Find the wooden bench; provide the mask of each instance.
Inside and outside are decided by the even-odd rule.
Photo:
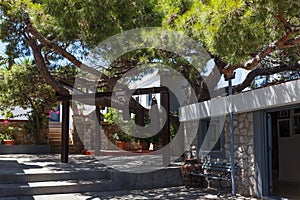
[[[202,163],[201,171],[191,171],[190,175],[192,180],[194,175],[195,176],[200,176],[205,178],[209,180],[214,180],[218,181],[218,188],[219,192],[218,193],[218,197],[221,193],[223,188],[221,182],[224,181],[231,181],[231,163],[224,162],[206,161]],[[235,164],[235,170],[237,165],[238,164]]]

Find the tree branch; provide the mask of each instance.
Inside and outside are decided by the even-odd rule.
[[[290,70],[288,71],[293,71],[300,70],[300,60],[299,62],[293,65],[281,64],[280,66],[272,68],[258,68],[251,71],[247,76],[245,80],[241,84],[234,87],[234,91],[236,92],[240,92],[247,87],[250,86],[255,77],[262,75],[270,75],[285,71]]]
[[[282,10],[280,10],[278,15],[274,15],[275,18],[279,21],[280,21],[284,28],[286,32],[287,33],[292,31],[292,27],[291,25],[286,19]]]
[[[298,45],[300,42],[300,36],[296,36],[296,37],[292,39],[288,39],[291,35],[299,33],[299,29],[295,31],[289,32],[287,33],[278,40],[270,44],[264,48],[259,52],[258,52],[256,56],[245,63],[244,66],[238,66],[240,65],[235,66],[229,65],[222,69],[222,73],[224,74],[225,78],[230,78],[233,74],[234,70],[238,68],[243,68],[247,70],[252,70],[256,68],[266,56],[273,52],[277,49],[283,49]]]
[[[51,41],[50,41],[41,35],[34,26],[30,23],[28,23],[26,29],[27,31],[37,39],[39,40],[39,42],[48,48],[53,50],[67,59],[80,69],[86,72],[88,72],[96,76],[106,80],[108,81],[109,78],[105,75],[100,73],[99,71],[92,68],[86,65],[80,61],[74,56],[68,52],[64,49],[60,47],[55,43]]]
[[[52,77],[45,63],[42,55],[41,50],[34,39],[30,37],[26,37],[28,45],[30,46],[33,52],[35,61],[40,73],[44,78],[47,83],[52,86],[55,91],[61,95],[68,95],[69,93],[69,91],[64,88],[61,84],[54,79]]]
[[[296,38],[290,39],[289,39],[285,44],[283,48],[288,48],[293,47],[300,44],[300,35],[298,36],[294,37]]]

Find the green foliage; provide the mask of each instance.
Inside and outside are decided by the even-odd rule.
[[[116,134],[113,134],[112,138],[116,141],[120,141],[120,137],[119,137],[118,133],[114,133]]]
[[[38,135],[43,134],[43,129],[46,127],[45,120],[47,113],[56,102],[56,98],[54,90],[47,84],[45,82],[39,73],[36,66],[29,60],[25,60],[18,64],[13,65],[10,69],[2,68],[1,71],[3,78],[0,82],[0,100],[1,110],[4,110],[8,108],[12,108],[16,106],[20,106],[24,109],[31,109],[31,113],[28,113],[29,120],[25,128],[26,128],[27,132],[33,134]]]
[[[284,27],[275,17],[279,12],[283,12],[287,20],[295,22],[295,24],[299,24],[299,16],[300,2],[291,0],[287,1],[280,0],[276,1],[254,0],[255,1],[235,0],[215,0],[197,1],[187,0],[183,1],[179,0],[174,0],[170,1],[164,0],[158,6],[159,11],[165,13],[163,24],[166,27],[181,31],[189,35],[202,42],[211,53],[219,56],[229,63],[236,64],[242,64],[249,59],[251,55],[272,42],[280,38],[284,32]]]
[[[118,126],[122,126],[122,131],[117,128],[115,133],[113,136],[113,140],[116,141],[126,141],[126,142],[130,141],[130,138],[135,138],[135,140],[138,140],[148,142],[157,143],[162,135],[161,131],[153,136],[145,138],[140,138],[131,136],[125,133],[131,133],[131,135],[134,135],[135,129],[135,119],[133,118],[127,122],[123,121],[122,114],[123,113],[118,112],[118,110],[114,108],[109,108],[107,113],[104,116],[105,121],[110,124],[117,124]],[[171,139],[175,138],[176,130],[175,130],[174,126],[170,126]],[[149,117],[145,117],[144,119],[145,125],[145,132],[147,129],[147,125],[151,122]]]
[[[112,137],[114,141],[114,142],[121,141],[125,142],[129,142],[131,137],[127,134],[122,132],[116,132],[118,133],[114,133]]]
[[[78,0],[46,0],[42,1],[30,0],[1,0],[0,5],[0,31],[1,29],[0,39],[4,42],[8,42],[7,51],[8,58],[14,58],[30,54],[24,35],[25,22],[28,13],[30,20],[40,33],[46,37],[50,37],[55,38],[58,43],[62,46],[72,45],[71,51],[76,49],[78,54],[82,54],[86,51],[86,47],[92,47],[98,44],[105,39],[122,31],[138,27],[151,26],[158,26],[162,16],[153,11],[156,0],[135,0],[131,1],[123,0],[90,0],[86,1]],[[44,50],[49,52],[49,49]]]
[[[107,123],[110,124],[115,124],[118,119],[119,121],[120,115],[118,113],[117,109],[109,108],[107,113],[104,114],[104,118]]]
[[[136,1],[127,1],[123,0],[119,1],[110,1],[106,0],[102,1],[94,0],[87,1],[75,0],[69,0],[65,1],[57,0],[47,0],[43,2],[43,7],[46,13],[50,15],[55,27],[59,27],[60,29],[58,35],[61,40],[70,40],[70,38],[79,39],[86,42],[91,45],[100,43],[104,39],[117,33],[122,30],[126,30],[152,23],[155,21],[151,11],[152,4],[148,0]]]
[[[1,115],[5,117],[5,120],[7,120],[14,117],[13,112],[9,109],[5,110],[4,109],[1,113]]]
[[[37,111],[41,113],[45,113],[52,107],[54,102],[56,101],[55,97],[55,93],[53,89],[46,83],[40,75],[35,65],[28,60],[24,60],[22,63],[13,65],[11,69],[1,69],[1,73],[3,78],[0,82],[0,92],[1,90],[0,99],[1,105],[3,108],[10,107],[19,106],[25,109],[30,108]]]
[[[107,123],[113,125],[118,125],[116,126],[115,127],[115,132],[112,137],[112,140],[113,138],[114,142],[119,141],[129,142],[131,137],[132,136],[126,134],[135,130],[132,128],[134,123],[134,120],[130,120],[129,122],[124,122],[122,118],[122,113],[119,113],[117,109],[113,108],[109,108],[107,113],[104,114],[104,118]],[[121,129],[117,126],[122,126],[122,130],[119,130]]]
[[[128,121],[124,121],[123,118],[122,113],[117,110],[118,109],[113,108],[109,108],[107,113],[104,114],[104,118],[107,123],[110,124],[117,124],[118,126],[122,126],[122,128],[125,132],[129,132],[133,133],[134,130],[135,132],[134,126],[135,122],[134,119],[132,119]],[[116,131],[119,132],[121,131]]]
[[[27,115],[28,120],[24,125],[25,131],[26,129],[26,134],[28,134],[32,136],[36,136],[38,132],[39,133],[42,131],[39,129],[42,129],[46,127],[48,122],[48,119],[44,114],[40,113],[36,113],[32,112]]]
[[[0,141],[7,140],[14,140],[15,138],[14,139],[15,128],[11,126],[9,126],[1,133],[0,134]]]
[[[170,139],[172,140],[176,135],[176,130],[174,126],[172,125],[170,125]]]

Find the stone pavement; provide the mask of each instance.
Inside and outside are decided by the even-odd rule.
[[[171,200],[175,199],[178,200],[182,199],[193,200],[224,200],[228,199],[247,200],[255,200],[254,198],[250,198],[244,197],[237,195],[237,197],[233,198],[229,196],[224,196],[218,197],[216,194],[217,192],[213,190],[207,191],[196,188],[192,188],[188,189],[182,186],[183,187],[177,187],[165,188],[146,190],[120,191],[116,191],[93,193],[81,193],[67,194],[45,195],[26,196],[16,197],[4,197],[0,198],[0,200],[141,200],[145,199],[166,200]]]
[[[11,162],[7,164],[11,166],[9,167],[2,163],[0,163],[0,173],[5,173],[5,171],[8,173],[21,171],[27,173],[32,173],[36,171],[46,170],[57,171],[61,171],[65,170],[70,171],[94,169],[99,169],[104,167],[108,167],[120,171],[128,172],[132,173],[147,172],[164,168],[162,155],[154,155],[148,154],[146,155],[132,154],[129,156],[120,155],[116,154],[100,156],[72,155],[69,156],[69,163],[61,163],[60,159],[60,155],[56,154],[44,155],[15,154],[8,154],[6,155],[0,155],[0,161],[15,161],[15,163]],[[21,164],[28,166],[33,166],[34,165],[36,169],[29,168],[27,169],[17,169]],[[173,162],[172,165],[180,166],[184,163],[180,162]]]

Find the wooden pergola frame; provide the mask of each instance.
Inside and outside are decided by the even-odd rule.
[[[95,101],[97,120],[99,121],[100,117],[99,112],[100,114],[100,106],[102,105],[97,105],[97,99],[105,98],[106,97],[110,97],[113,95],[119,96],[117,92],[96,92],[98,93],[80,94],[76,95],[60,96],[59,95],[58,100],[62,102],[62,123],[61,146],[61,163],[68,163],[69,151],[68,153],[69,143],[68,145],[69,137],[70,106],[70,102],[73,99],[84,103],[93,98]],[[161,95],[161,100],[160,104],[164,107],[167,113],[167,117],[166,122],[162,129],[163,133],[162,140],[165,147],[170,141],[170,96],[169,89],[166,87],[160,86],[162,87],[157,87],[136,89],[123,91],[120,91],[120,93],[127,94],[138,95],[160,93]],[[96,143],[95,148],[96,150],[95,155],[100,155],[101,142],[100,141],[100,124],[96,122]],[[164,166],[170,164],[170,157],[165,155],[169,152],[166,151],[166,154],[164,152],[163,161]]]

